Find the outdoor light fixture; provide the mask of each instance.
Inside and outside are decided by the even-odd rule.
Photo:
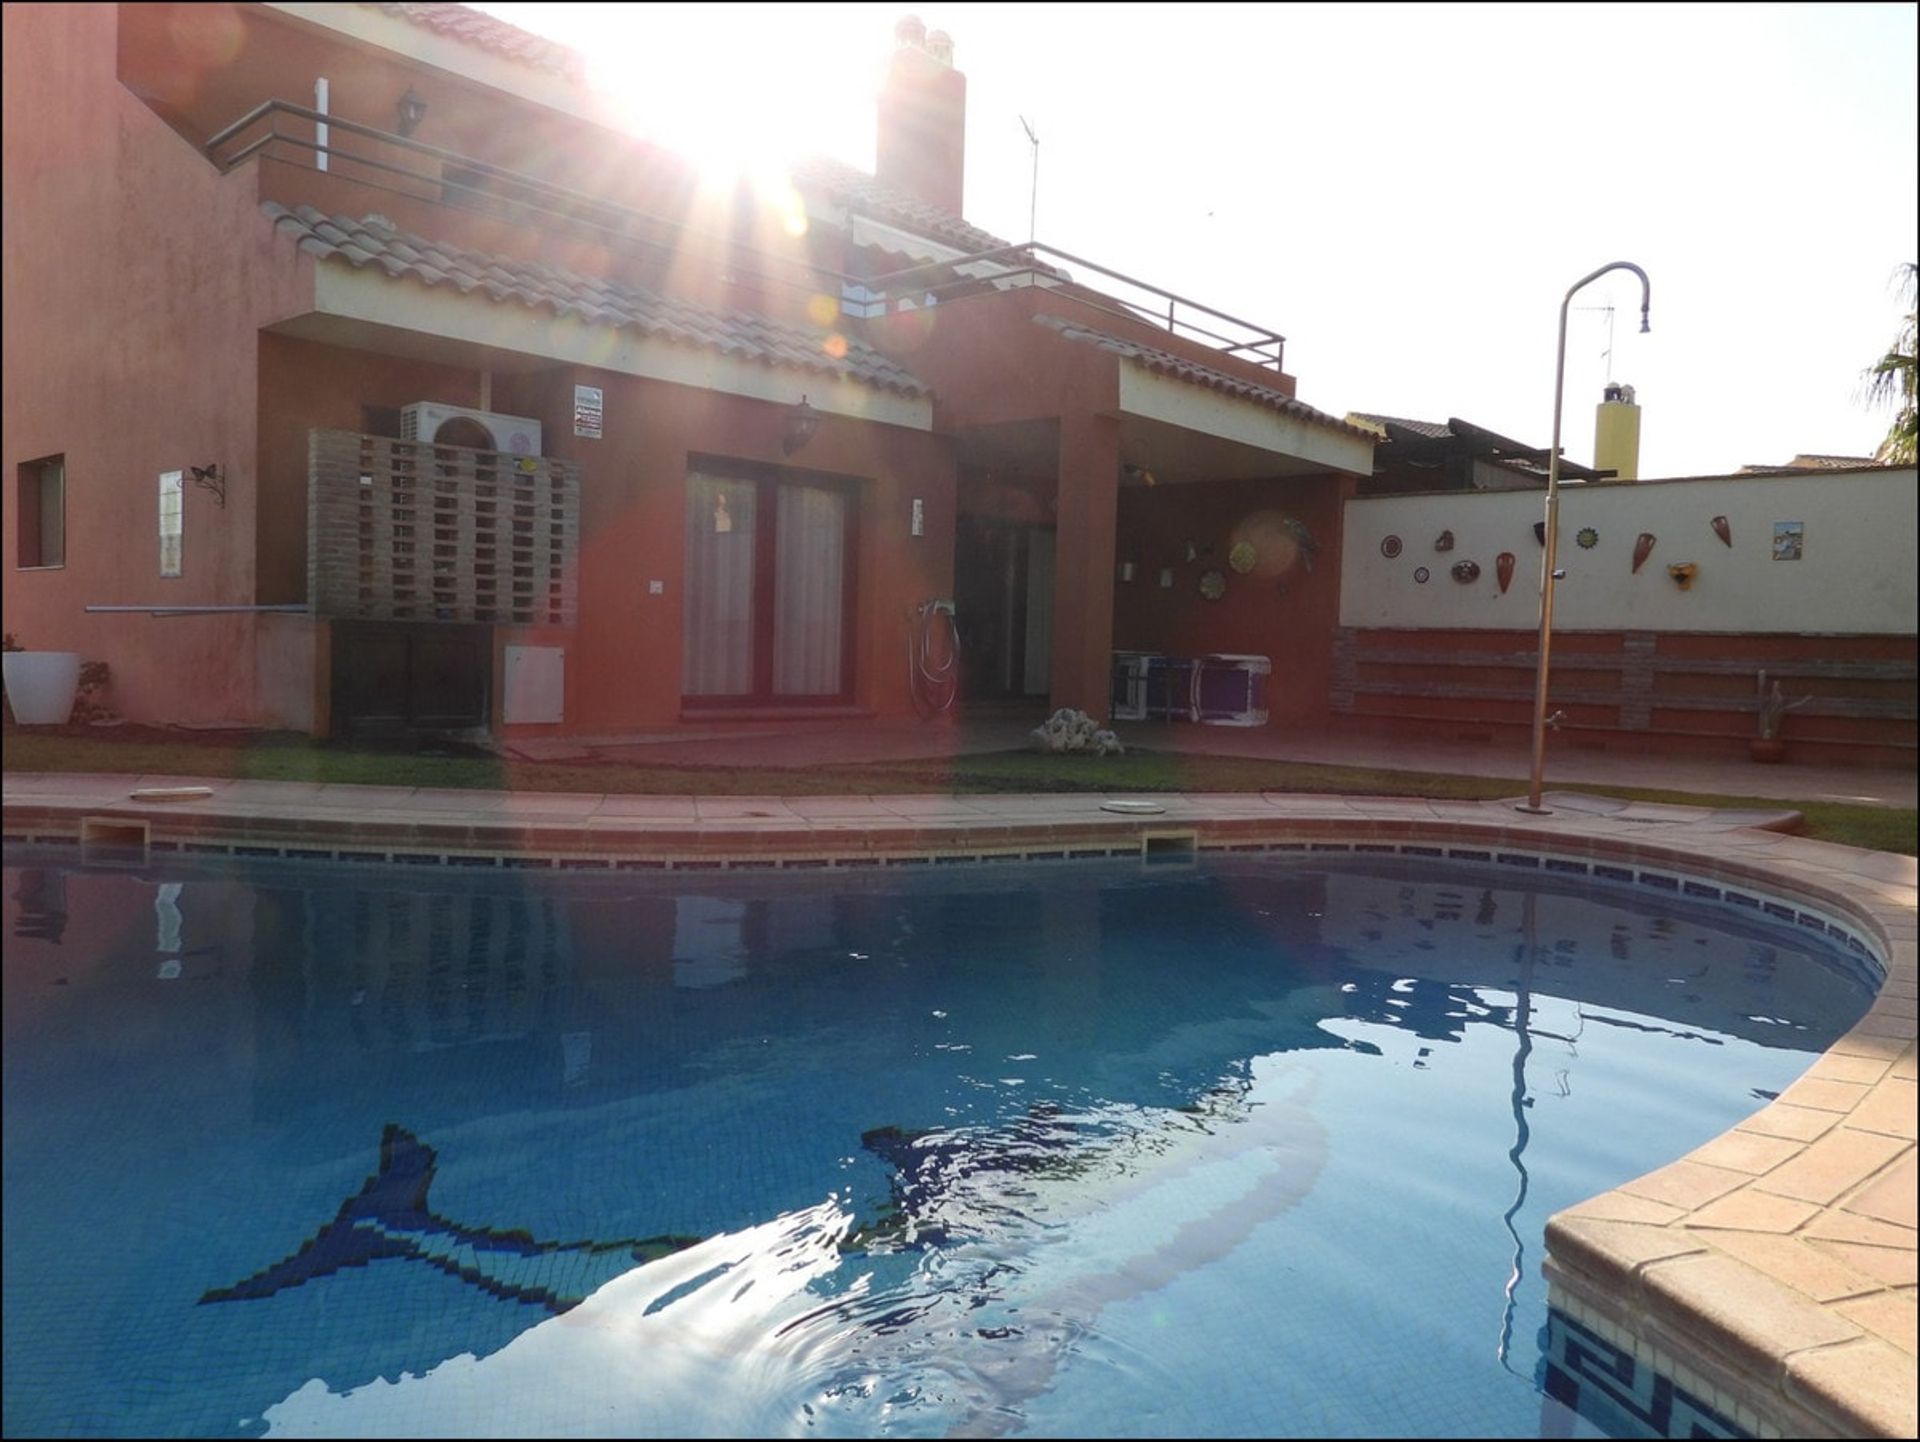
[[[791,456],[809,443],[817,431],[821,417],[820,413],[809,405],[807,398],[804,394],[800,401],[791,411],[783,444],[783,454]]]
[[[1641,334],[1650,332],[1650,283],[1644,270],[1629,262],[1612,262],[1583,277],[1568,290],[1560,308],[1552,434],[1549,456],[1543,543],[1537,667],[1532,734],[1532,757],[1528,801],[1515,809],[1530,814],[1551,814],[1542,804],[1548,679],[1555,582],[1565,574],[1555,567],[1559,500],[1558,487],[1560,461],[1567,320],[1570,303],[1575,293],[1603,275],[1624,268],[1639,277],[1643,288]]]
[[[225,478],[220,473],[218,462],[203,467],[190,465],[188,468],[196,485],[211,492],[222,509],[225,505]]]
[[[404,137],[412,135],[424,118],[428,108],[427,104],[410,86],[398,103],[398,133]]]

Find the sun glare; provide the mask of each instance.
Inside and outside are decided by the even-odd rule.
[[[810,52],[819,42],[797,31],[789,35],[781,9],[737,8],[733,24],[716,24],[714,14],[700,7],[589,7],[604,34],[596,45],[571,40],[588,58],[588,83],[618,125],[682,155],[697,168],[705,187],[729,190],[745,178],[761,198],[785,213],[789,230],[796,234],[805,229],[804,213],[786,180],[791,164],[811,154],[845,154],[848,135],[835,133],[848,111],[829,102],[845,81],[846,69]],[[637,9],[645,20],[618,18]]]

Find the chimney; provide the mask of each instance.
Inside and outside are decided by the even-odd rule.
[[[952,65],[952,40],[943,32],[928,33],[918,17],[906,17],[895,26],[895,48],[879,98],[875,173],[878,178],[956,216],[963,214],[964,140],[966,80]]]
[[[1616,471],[1618,480],[1637,481],[1641,415],[1633,386],[1609,382],[1605,388],[1602,402],[1596,408],[1595,437],[1595,469]]]

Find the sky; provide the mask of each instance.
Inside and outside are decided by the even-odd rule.
[[[1569,314],[1563,443],[1571,459],[1592,460],[1593,408],[1609,378],[1635,386],[1642,409],[1642,477],[1718,474],[1807,452],[1870,455],[1891,418],[1862,404],[1861,373],[1891,344],[1902,313],[1895,267],[1920,255],[1914,5],[1017,5],[1014,4],[484,4],[478,7],[582,50],[635,129],[718,169],[819,152],[871,169],[876,95],[897,19],[911,12],[950,36],[967,83],[966,216],[1009,241],[1028,238],[1034,171],[1023,116],[1039,136],[1036,238],[1283,334],[1300,399],[1329,412],[1463,419],[1541,447],[1551,434],[1558,307],[1569,286],[1611,260],[1637,262],[1652,279],[1652,332],[1638,334],[1639,282],[1618,271],[1581,290]]]

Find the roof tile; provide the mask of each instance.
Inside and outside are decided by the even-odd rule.
[[[1175,354],[1073,323],[1058,316],[1042,315],[1033,317],[1035,323],[1059,332],[1066,339],[1092,345],[1138,363],[1151,371],[1255,402],[1295,418],[1370,441],[1378,440],[1375,433],[1320,411],[1277,390],[1257,384]]]
[[[577,81],[585,77],[584,59],[578,52],[468,6],[455,3],[380,3],[367,6],[450,38]]]
[[[825,353],[828,331],[813,332],[754,313],[716,310],[631,285],[581,277],[547,265],[466,250],[401,232],[380,217],[329,217],[309,205],[291,209],[270,200],[260,207],[278,228],[294,236],[300,249],[322,259],[340,258],[359,268],[377,259],[383,272],[394,279],[415,279],[428,286],[451,285],[466,294],[478,289],[497,303],[516,302],[565,314],[584,314],[600,322],[681,343],[839,377],[911,395],[926,395],[930,389],[914,375],[862,342],[845,336],[845,354],[838,359]]]
[[[791,177],[796,186],[818,188],[837,204],[933,240],[941,241],[970,253],[1004,249],[1011,244],[953,214],[871,174],[827,157],[814,157],[794,165]]]

